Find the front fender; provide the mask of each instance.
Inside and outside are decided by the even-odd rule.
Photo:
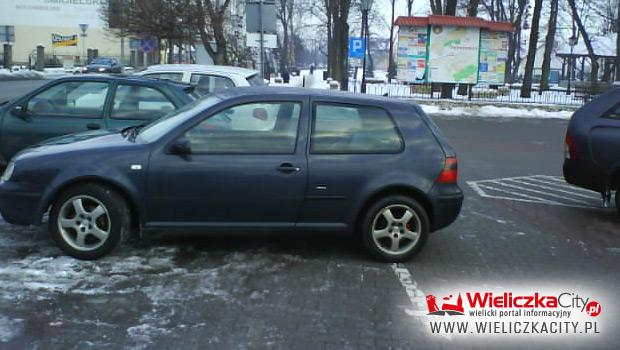
[[[127,199],[131,201],[130,206],[137,209],[140,218],[146,217],[146,208],[142,199],[141,193],[145,184],[146,175],[145,170],[133,171],[132,172],[128,165],[126,173],[114,167],[110,167],[103,164],[98,163],[96,164],[86,164],[75,167],[68,168],[58,173],[42,193],[39,209],[40,217],[46,212],[53,203],[53,200],[64,190],[74,184],[91,181],[106,184],[120,191]]]

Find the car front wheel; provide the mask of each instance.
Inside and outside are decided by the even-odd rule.
[[[118,193],[107,187],[97,184],[82,184],[71,188],[61,194],[52,207],[49,223],[52,236],[61,249],[69,255],[82,260],[91,260],[99,258],[109,253],[127,236],[130,229],[129,212],[126,202]]]
[[[429,220],[426,211],[417,201],[405,196],[389,196],[378,201],[368,209],[362,221],[362,236],[364,245],[373,256],[380,260],[390,262],[400,262],[408,260],[418,253],[425,243],[429,233]]]

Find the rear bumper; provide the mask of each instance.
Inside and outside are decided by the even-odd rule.
[[[429,193],[429,197],[433,208],[432,213],[432,224],[431,231],[435,231],[443,228],[451,224],[457,219],[460,213],[464,196],[462,190],[456,185],[442,185],[436,184]]]
[[[39,209],[41,194],[33,192],[22,187],[18,184],[10,183],[0,183],[0,212],[5,221],[11,224],[22,225],[40,224],[41,220]]]
[[[565,159],[563,165],[563,171],[564,179],[570,184],[594,191],[600,192],[604,190],[609,180],[607,174],[593,170],[589,167],[579,163],[575,160]]]

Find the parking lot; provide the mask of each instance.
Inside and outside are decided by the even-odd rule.
[[[566,122],[558,120],[447,117],[435,119],[459,154],[460,184],[466,196],[461,216],[453,225],[432,235],[423,251],[407,264],[385,264],[372,261],[362,248],[348,236],[323,234],[206,235],[165,232],[147,236],[116,251],[112,256],[86,263],[63,255],[49,237],[45,227],[15,227],[0,220],[0,349],[26,348],[41,349],[179,348],[181,342],[184,348],[285,349],[324,349],[497,348],[497,339],[476,338],[468,339],[431,335],[426,328],[424,294],[473,286],[484,289],[510,285],[526,285],[532,290],[545,283],[599,291],[613,299],[620,295],[620,217],[614,208],[601,209],[597,194],[569,187],[560,180]],[[620,338],[617,319],[607,318],[602,333],[595,337],[565,337],[552,344],[559,348],[615,348]],[[547,348],[550,344],[531,338],[523,337],[501,343],[516,348]],[[12,82],[0,83],[0,97],[9,97]],[[606,307],[611,315],[619,315],[612,300]]]

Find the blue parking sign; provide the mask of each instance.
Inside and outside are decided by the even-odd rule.
[[[348,49],[348,57],[351,58],[362,58],[364,57],[365,47],[365,42],[363,38],[357,37],[351,37],[349,38]]]

